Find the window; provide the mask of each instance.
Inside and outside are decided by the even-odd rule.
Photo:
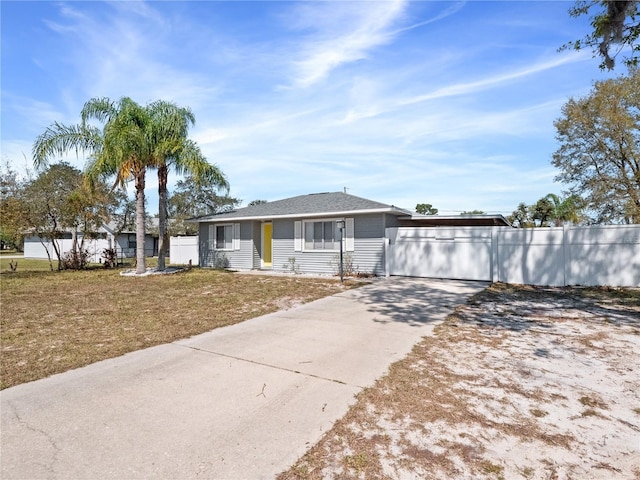
[[[228,224],[226,225],[217,225],[215,231],[215,248],[218,250],[233,250],[233,224]]]
[[[136,234],[129,234],[128,237],[128,248],[131,249],[135,249],[137,245],[136,236]]]
[[[342,219],[337,219],[327,220],[307,221],[294,221],[294,252],[320,250],[338,251],[340,247],[340,232],[337,226],[337,221]],[[344,218],[345,226],[343,230],[343,246],[345,251],[352,252],[355,250],[354,227],[354,218]]]
[[[340,234],[335,220],[326,220],[324,221],[313,221],[304,222],[304,246],[305,250],[339,250]]]
[[[230,223],[228,224],[209,224],[209,230],[208,241],[210,250],[240,250],[240,223]]]

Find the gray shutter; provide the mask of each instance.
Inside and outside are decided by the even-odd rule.
[[[302,221],[295,221],[294,224],[294,251],[302,251]]]
[[[234,223],[233,226],[233,250],[240,250],[240,223]]]
[[[345,247],[346,251],[350,251],[350,252],[354,251],[354,218],[346,218],[345,221],[346,239],[346,243]]]

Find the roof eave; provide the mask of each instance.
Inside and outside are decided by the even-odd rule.
[[[393,207],[384,207],[386,208],[339,211],[310,213],[301,213],[277,215],[255,215],[223,217],[224,214],[220,214],[220,217],[215,215],[206,217],[197,218],[186,220],[187,222],[194,223],[225,221],[247,221],[270,220],[300,218],[314,218],[337,217],[366,214],[387,213],[401,215],[406,215],[410,212]]]

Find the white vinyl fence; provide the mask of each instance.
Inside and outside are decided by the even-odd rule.
[[[507,227],[399,227],[386,229],[386,275],[396,275],[474,280],[556,286],[577,285],[640,286],[640,225],[601,226],[519,229]]]
[[[195,266],[199,265],[199,236],[185,236],[183,237],[170,237],[170,252],[169,256],[171,264],[180,265],[184,265],[191,264]]]

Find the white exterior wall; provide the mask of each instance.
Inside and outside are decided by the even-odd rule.
[[[169,256],[171,264],[180,265],[184,265],[191,264],[195,266],[199,265],[199,236],[182,236],[180,237],[170,237],[170,251]]]
[[[45,241],[43,246],[38,237],[26,237],[24,244],[24,258],[48,259],[45,246],[48,250],[52,260],[57,260],[56,255],[51,242]],[[83,247],[90,253],[89,261],[95,263],[101,262],[102,257],[102,253],[105,248],[109,248],[109,240],[105,239],[96,239],[94,240],[85,240]],[[60,247],[62,254],[71,251],[73,244],[72,239],[60,239],[56,241]]]
[[[402,227],[387,229],[387,262],[386,271],[388,275],[399,275],[495,281],[526,284],[559,286],[570,285],[599,285],[640,287],[640,225],[519,229],[504,227],[460,227],[456,228]]]

